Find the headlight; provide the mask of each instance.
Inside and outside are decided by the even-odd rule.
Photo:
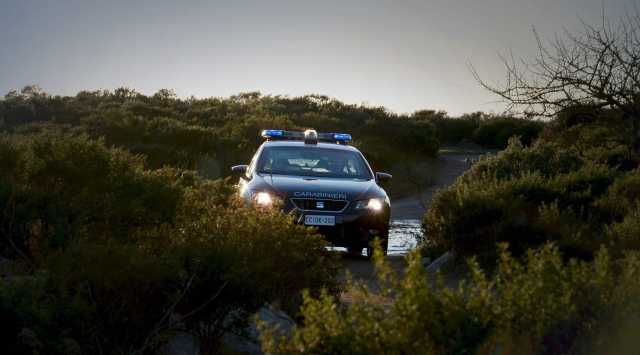
[[[254,195],[254,199],[256,203],[260,206],[268,207],[272,205],[273,204],[273,200],[272,195],[266,192],[259,192]]]
[[[363,200],[357,201],[355,208],[358,209],[369,209],[369,210],[377,212],[382,210],[384,203],[384,201],[380,198],[371,198],[373,199]]]

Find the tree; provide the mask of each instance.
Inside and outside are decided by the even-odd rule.
[[[45,97],[48,95],[37,85],[28,85],[23,87],[21,91],[21,95],[25,98],[30,98]]]
[[[636,153],[640,152],[640,10],[636,11],[613,23],[607,19],[603,12],[601,24],[593,25],[582,22],[582,30],[576,34],[565,31],[564,36],[558,36],[552,41],[545,43],[534,29],[534,34],[538,43],[538,56],[532,61],[519,60],[512,57],[502,57],[506,70],[506,81],[501,84],[492,85],[481,79],[474,67],[472,72],[481,85],[506,101],[509,110],[520,109],[528,117],[542,116],[551,117],[575,106],[587,106],[597,109],[611,109],[621,112],[632,128],[635,135],[634,149]]]

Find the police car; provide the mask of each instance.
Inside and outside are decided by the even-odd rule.
[[[379,184],[392,179],[390,174],[379,172],[374,173],[366,160],[359,150],[347,144],[352,140],[351,134],[337,133],[317,133],[314,129],[301,132],[278,130],[263,130],[262,135],[266,141],[261,145],[248,165],[238,165],[231,168],[234,173],[240,176],[238,188],[240,196],[248,202],[268,208],[280,201],[278,205],[286,212],[295,214],[298,222],[310,226],[315,226],[333,245],[346,248],[350,254],[361,254],[365,248],[368,256],[372,255],[371,243],[377,236],[386,255],[390,217],[390,201],[385,191]]]

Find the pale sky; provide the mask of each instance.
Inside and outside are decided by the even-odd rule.
[[[183,97],[194,95],[198,97],[225,96],[247,91],[294,96],[318,92],[347,102],[383,106],[400,113],[424,109],[443,109],[455,115],[473,111],[501,111],[501,105],[474,81],[467,65],[473,64],[483,77],[493,81],[501,80],[504,72],[497,54],[509,50],[526,57],[536,52],[532,26],[544,36],[550,37],[566,28],[570,30],[579,25],[580,19],[593,23],[601,15],[603,7],[610,18],[618,17],[638,6],[640,0],[331,0],[316,1],[294,0],[173,1],[23,0],[0,0],[0,94],[31,84],[37,84],[50,94],[73,95],[81,90],[110,89],[126,86],[149,95],[162,88],[170,88]]]

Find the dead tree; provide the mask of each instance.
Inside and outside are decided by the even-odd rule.
[[[506,69],[506,80],[500,84],[491,84],[482,79],[473,67],[471,69],[476,79],[485,88],[502,98],[508,104],[508,110],[520,112],[529,117],[552,117],[569,108],[577,106],[586,106],[619,110],[632,128],[635,136],[634,151],[640,153],[640,11],[636,8],[633,13],[613,23],[603,14],[601,22],[595,26],[582,21],[582,30],[577,33],[565,32],[546,43],[534,29],[539,49],[536,58],[532,61],[517,59],[513,56],[501,57]]]

